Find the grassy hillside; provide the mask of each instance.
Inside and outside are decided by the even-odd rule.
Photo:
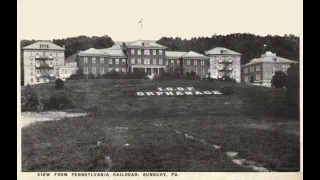
[[[40,122],[22,129],[22,170],[27,171],[103,171],[107,170],[114,171],[253,171],[235,164],[223,153],[230,151],[237,151],[240,157],[254,161],[269,169],[277,171],[299,171],[299,143],[298,120],[283,118],[289,113],[284,102],[284,91],[247,85],[195,80],[110,80],[100,79],[102,80],[76,81],[65,81],[68,97],[73,100],[74,106],[67,111],[78,111],[91,113],[87,117],[68,118],[58,121]],[[134,92],[141,91],[156,91],[156,87],[193,87],[200,90],[219,90],[224,87],[232,87],[234,95],[187,96],[181,97],[156,96],[144,97],[133,96]],[[31,91],[44,96],[55,93],[52,83],[31,86]],[[193,139],[189,139],[174,132],[173,129],[203,139],[207,142],[221,146],[218,150],[204,145]],[[154,125],[162,124],[161,128]]]

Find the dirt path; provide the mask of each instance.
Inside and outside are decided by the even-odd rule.
[[[56,120],[60,120],[64,118],[76,117],[85,116],[88,114],[84,113],[70,113],[62,111],[49,111],[45,112],[38,112],[40,113],[34,112],[22,112],[21,115],[21,127],[24,127],[28,125],[36,122],[47,121]]]

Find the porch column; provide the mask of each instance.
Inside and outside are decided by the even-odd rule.
[[[151,76],[153,73],[153,67],[151,67]]]
[[[146,66],[145,69],[145,74],[147,71],[146,70]]]
[[[158,75],[160,75],[160,68],[158,68]]]
[[[131,73],[133,73],[133,66],[131,66]]]

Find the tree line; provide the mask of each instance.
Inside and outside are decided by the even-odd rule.
[[[244,64],[250,61],[251,59],[260,57],[265,51],[271,51],[277,54],[278,56],[297,61],[299,60],[299,37],[292,35],[286,35],[282,36],[274,35],[261,36],[247,33],[234,33],[236,34],[222,35],[213,35],[210,37],[196,37],[189,39],[183,39],[179,37],[163,37],[156,42],[169,48],[166,50],[179,51],[194,51],[202,54],[206,51],[216,47],[224,47],[242,54],[241,59],[241,64]],[[96,36],[89,37],[82,35],[75,37],[71,37],[63,39],[53,39],[52,42],[62,47],[64,44],[66,49],[65,53],[65,57],[68,57],[78,52],[91,48],[108,48],[115,44],[112,38],[106,35],[100,37]],[[21,47],[23,47],[36,42],[36,40],[21,40]]]
[[[278,36],[279,35],[271,36],[273,35],[262,36],[246,33],[234,33],[236,34],[222,35],[214,35],[210,37],[194,37],[189,40],[178,37],[163,37],[156,42],[167,47],[167,50],[178,51],[194,51],[203,54],[208,50],[217,47],[224,47],[231,50],[238,52],[242,54],[241,59],[241,64],[247,64],[251,59],[260,57],[266,51],[271,51],[279,56],[292,60],[297,61],[299,60],[299,37],[291,34],[290,35]]]

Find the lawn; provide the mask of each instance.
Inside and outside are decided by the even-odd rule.
[[[66,81],[65,85],[70,98],[74,103],[74,107],[67,111],[86,112],[90,114],[84,117],[68,118],[58,121],[41,122],[22,128],[22,171],[29,171],[189,171],[236,172],[252,171],[252,169],[235,164],[224,152],[236,151],[240,157],[255,162],[272,171],[299,171],[299,160],[300,156],[299,147],[299,119],[286,118],[289,113],[284,102],[284,91],[248,85],[195,80],[133,80],[117,79],[111,80],[99,79],[101,80],[75,81]],[[159,96],[141,97],[133,96],[134,92],[143,91],[156,91],[157,87],[193,87],[200,90],[219,90],[223,87],[231,87],[235,90],[233,95],[188,96],[178,97]],[[31,86],[31,91],[45,95],[54,92],[54,83]],[[219,145],[221,149],[216,149],[205,145],[194,139],[186,138],[183,134],[188,134],[203,140],[209,143]],[[179,130],[182,134],[178,134],[173,130]],[[163,126],[154,126],[159,123]],[[22,91],[26,91],[25,86]]]

